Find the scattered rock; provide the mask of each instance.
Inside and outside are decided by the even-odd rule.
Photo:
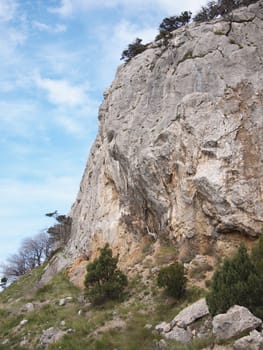
[[[50,344],[55,342],[62,338],[66,333],[65,332],[55,328],[53,327],[51,327],[46,330],[43,330],[40,340],[40,344],[45,347],[46,347]]]
[[[159,324],[155,327],[155,330],[160,333],[166,333],[170,331],[171,329],[171,327],[169,323],[163,322]]]
[[[68,303],[66,302],[70,302],[74,299],[71,297],[66,297],[59,300],[59,306],[64,306]]]
[[[20,322],[20,324],[18,325],[22,326],[26,325],[28,322],[28,320],[24,319]]]
[[[144,328],[149,330],[152,329],[152,325],[150,324],[146,324],[144,327]]]
[[[32,303],[26,303],[26,304],[22,306],[21,311],[27,312],[31,312],[34,311],[34,304]]]
[[[59,306],[64,306],[66,304],[66,300],[63,298],[64,299],[60,299],[59,302]]]
[[[183,328],[189,325],[198,319],[203,317],[209,314],[209,312],[207,304],[205,298],[199,300],[198,301],[182,310],[171,322],[171,327],[173,327],[176,325],[179,327],[183,327]]]
[[[167,333],[163,333],[163,334],[167,339],[171,339],[175,340],[179,342],[185,343],[189,343],[192,339],[192,335],[191,332],[182,328],[175,326],[171,331]]]
[[[163,350],[167,348],[167,344],[165,340],[163,339],[160,340],[160,341],[156,343],[156,350]]]
[[[60,323],[60,326],[65,327],[66,323],[63,319]]]
[[[234,342],[234,349],[237,350],[262,350],[263,348],[263,334],[255,330],[252,330],[249,335],[241,338]]]
[[[242,306],[235,305],[228,310],[226,314],[220,314],[214,317],[212,322],[213,326],[213,332],[217,339],[230,339],[234,337],[238,337],[238,336],[248,332],[255,329],[261,325],[262,321],[258,318],[253,315],[248,309]]]

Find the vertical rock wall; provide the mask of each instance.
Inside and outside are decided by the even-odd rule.
[[[167,46],[160,41],[150,45],[147,50],[119,68],[114,81],[106,92],[99,113],[99,132],[91,151],[76,200],[72,208],[73,230],[71,239],[65,253],[72,259],[82,254],[89,255],[106,242],[110,242],[111,246],[119,253],[122,261],[129,265],[136,259],[143,240],[152,232],[159,238],[168,238],[176,242],[192,242],[197,251],[212,243],[216,244],[235,235],[242,237],[254,237],[260,234],[263,225],[262,182],[263,172],[263,1],[237,10],[229,20],[220,19],[207,23],[188,25],[175,31]]]

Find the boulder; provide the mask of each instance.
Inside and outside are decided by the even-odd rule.
[[[237,350],[262,350],[263,348],[263,334],[255,330],[252,330],[249,335],[241,338],[234,342],[234,349]]]
[[[40,340],[40,344],[45,347],[46,347],[50,344],[56,342],[63,337],[66,333],[60,330],[53,327],[51,327],[43,331]]]
[[[27,312],[31,312],[34,311],[34,304],[30,302],[22,306],[21,311]]]
[[[235,305],[228,310],[227,313],[223,314],[216,315],[213,319],[212,323],[213,325],[213,333],[217,339],[221,340],[225,340],[240,336],[241,335],[255,329],[261,325],[262,321],[258,318],[253,315],[248,309],[242,306]]]
[[[182,327],[184,328],[192,323],[198,319],[203,317],[209,314],[209,312],[207,304],[205,298],[199,300],[191,305],[183,309],[171,322],[171,327],[174,327],[176,324],[178,327]]]
[[[167,333],[163,333],[164,337],[168,339],[172,339],[182,343],[189,343],[192,339],[192,335],[190,331],[179,327],[175,326],[171,331]]]
[[[159,324],[155,327],[155,330],[160,333],[166,333],[170,331],[171,329],[171,327],[169,323],[163,322]]]

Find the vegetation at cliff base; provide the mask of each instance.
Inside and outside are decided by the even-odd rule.
[[[178,299],[182,297],[184,295],[186,288],[186,278],[184,274],[184,268],[183,264],[177,263],[170,265],[161,269],[158,274],[157,282],[159,287],[164,287],[168,295]]]
[[[101,304],[108,300],[120,299],[122,295],[124,290],[128,283],[126,275],[119,269],[117,267],[118,257],[113,257],[113,253],[108,244],[106,244],[100,251],[100,256],[87,266],[87,273],[85,281],[85,284],[88,290],[88,296],[91,302],[96,305]]]
[[[241,244],[237,253],[231,258],[225,259],[222,265],[218,268],[213,277],[211,282],[210,291],[207,297],[207,301],[211,314],[213,315],[226,312],[232,305],[241,305],[246,307],[256,315],[262,318],[263,316],[263,275],[262,271],[263,237],[261,237],[258,245],[253,252],[251,258],[248,254],[245,246]]]

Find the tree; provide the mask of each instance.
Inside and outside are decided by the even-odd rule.
[[[57,222],[58,223],[48,228],[47,232],[50,236],[52,244],[56,244],[56,248],[63,246],[67,243],[69,239],[71,234],[72,219],[70,216],[62,215],[61,215],[56,211],[53,212],[45,214],[46,216],[54,218]]]
[[[230,307],[236,304],[244,306],[248,308],[257,315],[259,315],[258,311],[259,311],[258,307],[262,307],[263,303],[263,296],[262,292],[263,282],[262,276],[257,273],[255,267],[250,258],[244,245],[245,244],[241,244],[238,251],[233,258],[225,259],[222,266],[217,269],[213,277],[209,293],[207,297],[207,301],[211,314],[213,315],[226,312]]]
[[[7,282],[8,281],[7,277],[2,277],[0,281],[0,288],[1,286],[4,290],[6,288]]]
[[[180,14],[181,15],[175,16],[167,17],[163,19],[163,20],[159,26],[159,33],[155,39],[156,40],[169,37],[171,32],[185,25],[190,22],[192,13],[189,11],[185,11]]]
[[[52,243],[47,233],[44,230],[37,235],[32,238],[27,238],[23,241],[21,246],[18,252],[12,255],[7,258],[7,263],[1,266],[4,275],[8,277],[18,277],[25,274],[41,264],[48,258],[52,248]]]
[[[162,30],[170,32],[179,28],[185,25],[190,22],[191,16],[193,14],[189,11],[183,11],[179,16],[175,16],[169,17],[164,18],[159,27],[159,30]]]
[[[127,284],[127,278],[122,271],[117,268],[118,257],[113,257],[112,252],[107,243],[100,251],[100,256],[87,266],[87,273],[85,281],[85,284],[88,289],[88,295],[92,303],[96,305],[101,304],[110,299],[120,299]]]
[[[242,6],[247,6],[250,4],[257,2],[259,0],[220,0],[216,1],[212,1],[207,4],[207,6],[203,6],[199,12],[196,15],[193,20],[196,22],[202,22],[210,20],[217,17],[218,16],[222,16],[226,15],[235,9]]]
[[[176,298],[180,298],[184,295],[186,287],[186,278],[184,275],[184,268],[183,264],[179,263],[176,263],[169,266],[163,268],[159,271],[157,279],[157,283],[159,287],[162,287],[166,288],[167,294],[171,296]]]
[[[142,44],[142,39],[138,38],[137,37],[133,43],[128,45],[128,49],[124,50],[122,53],[121,60],[124,60],[125,62],[125,63],[129,62],[132,58],[141,53],[147,48],[147,45]]]

